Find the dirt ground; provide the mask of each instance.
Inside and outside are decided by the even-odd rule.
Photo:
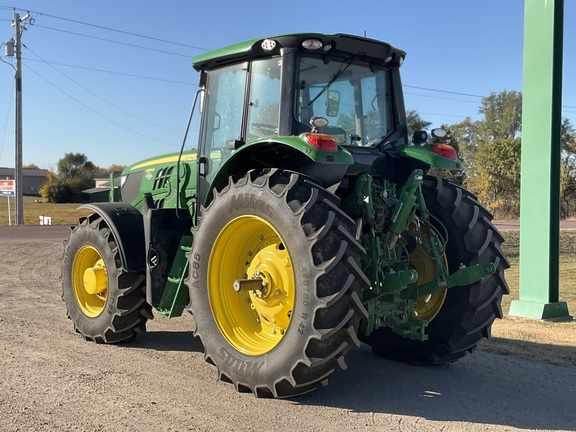
[[[349,369],[334,375],[328,387],[305,396],[287,400],[260,400],[249,394],[236,393],[232,386],[217,380],[215,368],[203,361],[202,346],[193,337],[194,321],[190,315],[171,320],[159,316],[149,323],[148,331],[129,344],[99,345],[85,341],[73,331],[72,323],[66,318],[59,280],[63,240],[67,235],[65,227],[0,227],[0,431],[233,431],[451,431],[576,430],[576,364],[526,358],[533,348],[576,359],[575,347],[560,346],[554,341],[527,341],[522,355],[497,353],[495,345],[488,345],[450,366],[419,368],[374,356],[365,345],[348,356]],[[515,342],[501,337],[496,342],[504,346]],[[513,320],[505,320],[507,325],[515,325]]]

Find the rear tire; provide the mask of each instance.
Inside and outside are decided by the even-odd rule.
[[[449,272],[454,272],[462,264],[467,266],[494,262],[497,268],[496,273],[468,286],[449,288],[438,312],[427,327],[428,341],[420,342],[403,338],[392,332],[390,328],[378,328],[365,340],[377,354],[419,365],[432,365],[452,362],[473,351],[482,338],[489,338],[492,323],[497,318],[502,318],[501,300],[503,295],[510,293],[504,277],[504,271],[509,264],[501,249],[503,238],[491,222],[492,216],[476,199],[471,193],[444,179],[428,176],[424,181],[422,189],[428,209],[432,216],[431,223],[443,237],[448,236],[445,250]]]
[[[73,321],[75,330],[87,339],[100,343],[116,343],[134,338],[137,332],[145,330],[147,320],[153,318],[150,305],[145,300],[145,275],[141,272],[128,272],[123,268],[118,247],[110,228],[98,214],[93,214],[88,217],[80,218],[77,224],[72,230],[64,250],[61,279],[63,291],[62,297],[67,307],[67,315]]]
[[[345,357],[351,348],[360,344],[357,335],[360,318],[367,316],[359,295],[368,282],[357,263],[364,251],[352,235],[354,222],[339,209],[336,197],[316,184],[293,173],[274,170],[263,174],[253,170],[237,181],[230,180],[228,186],[216,193],[213,201],[202,213],[201,224],[193,231],[194,240],[190,258],[190,287],[191,310],[196,322],[196,336],[200,338],[205,348],[205,359],[217,367],[219,379],[232,383],[238,391],[252,392],[259,397],[289,397],[311,391],[324,384],[335,370],[346,368]],[[234,280],[260,278],[267,283],[267,289],[233,291]]]

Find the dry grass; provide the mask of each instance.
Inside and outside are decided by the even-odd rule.
[[[519,298],[519,231],[504,231],[505,243],[503,248],[510,260],[511,268],[505,273],[510,289],[510,295],[504,297],[502,305],[506,316],[503,320],[498,320],[494,323],[492,331],[493,339],[484,343],[481,348],[501,353],[518,355],[544,360],[560,364],[576,365],[576,321],[569,321],[555,322],[520,318],[508,317],[507,313],[512,301]],[[560,275],[559,298],[568,304],[568,309],[571,314],[576,313],[576,230],[562,230],[560,242]]]
[[[39,216],[50,216],[52,220],[52,225],[65,225],[74,224],[79,216],[91,213],[85,210],[77,210],[80,204],[55,204],[36,201],[42,200],[38,197],[24,196],[23,200],[24,220],[24,225],[40,225]],[[9,225],[8,208],[8,198],[4,197],[0,197],[0,225]],[[15,199],[10,197],[10,202],[12,217],[12,224],[16,223],[15,210]]]
[[[576,311],[576,230],[562,230],[560,238],[560,284],[559,288],[560,296],[560,300],[568,303],[569,311],[573,312]],[[509,284],[511,291],[511,295],[506,297],[503,302],[503,309],[507,311],[512,300],[518,299],[519,293],[519,231],[504,231],[503,233],[506,240],[504,244],[503,249],[510,261],[511,267],[506,273],[506,278]]]

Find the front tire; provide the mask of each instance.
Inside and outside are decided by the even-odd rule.
[[[77,225],[73,227],[69,238],[65,246],[62,267],[62,296],[67,308],[67,314],[74,324],[75,330],[87,339],[100,343],[115,343],[134,338],[137,332],[145,330],[147,320],[153,318],[151,307],[145,300],[145,278],[143,272],[128,272],[122,266],[119,250],[115,239],[109,227],[99,214],[93,214],[88,217],[80,218]]]
[[[230,180],[228,186],[216,193],[213,202],[203,211],[200,225],[194,232],[193,248],[190,255],[190,287],[191,310],[196,322],[196,336],[200,338],[205,348],[205,359],[217,367],[220,379],[234,384],[238,391],[252,392],[259,397],[288,397],[308,392],[327,382],[329,376],[336,370],[346,368],[345,357],[351,348],[360,345],[356,335],[360,320],[367,315],[358,295],[368,283],[358,264],[364,250],[352,235],[354,224],[337,206],[338,200],[334,195],[299,175],[278,170],[273,170],[263,174],[253,170],[237,181]],[[247,286],[236,292],[233,287],[236,280]]]
[[[420,298],[416,306],[421,316],[425,313],[430,321],[426,331],[429,337],[428,341],[420,342],[403,338],[392,332],[390,328],[378,328],[365,340],[377,354],[419,365],[432,365],[452,362],[473,351],[482,338],[489,338],[492,324],[496,318],[502,318],[501,300],[503,295],[510,293],[504,277],[504,270],[508,268],[509,264],[501,249],[503,238],[491,222],[492,216],[476,199],[471,193],[444,179],[437,177],[427,176],[424,181],[422,189],[434,228],[446,240],[445,253],[449,272],[453,273],[462,264],[468,266],[493,262],[497,267],[496,273],[468,286],[458,287],[438,291],[427,298],[428,304]]]

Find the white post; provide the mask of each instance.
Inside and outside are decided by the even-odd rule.
[[[11,210],[10,198],[9,196],[7,197],[8,203],[8,213],[9,225],[12,225]]]

